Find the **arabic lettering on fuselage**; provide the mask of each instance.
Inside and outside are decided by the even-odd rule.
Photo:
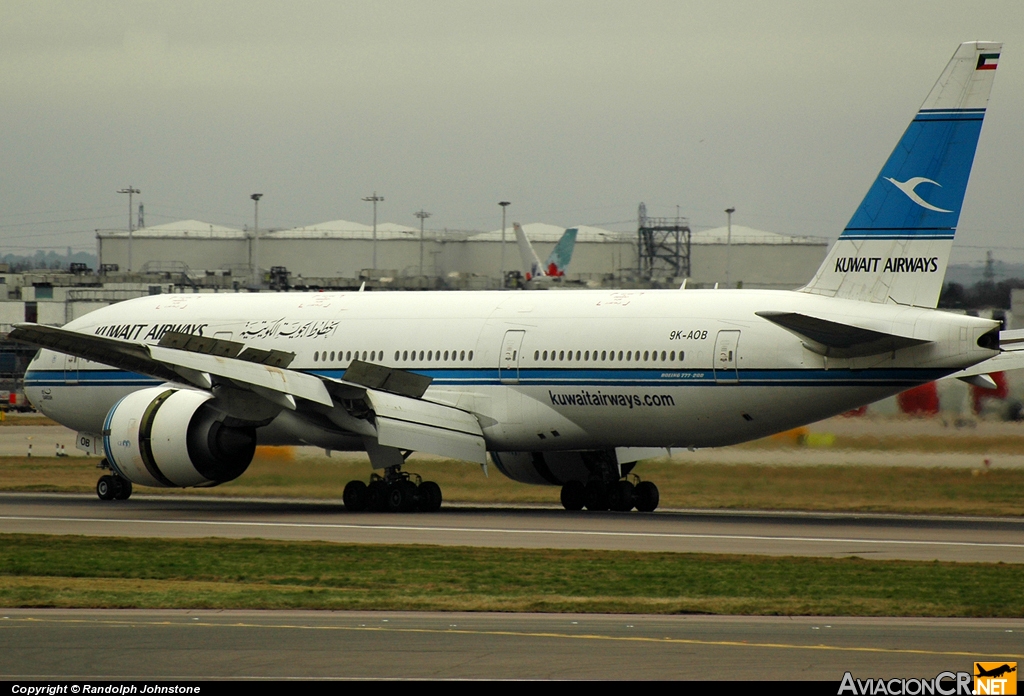
[[[282,318],[275,320],[259,320],[247,322],[239,337],[243,340],[250,339],[261,339],[278,337],[283,338],[318,338],[332,335],[336,332],[339,322],[335,320],[295,321]]]

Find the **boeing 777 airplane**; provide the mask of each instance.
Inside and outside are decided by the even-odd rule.
[[[737,290],[584,290],[553,293],[501,292],[359,292],[251,294],[180,294],[145,297],[97,310],[60,328],[20,323],[10,337],[41,346],[25,377],[26,394],[43,413],[79,432],[79,446],[102,454],[108,471],[96,485],[100,499],[127,498],[133,485],[173,487],[215,486],[243,475],[259,442],[367,452],[375,474],[344,489],[348,509],[437,510],[442,490],[433,482],[417,483],[403,467],[410,452],[423,452],[483,464],[489,459],[504,475],[521,482],[559,486],[567,509],[655,510],[659,489],[634,474],[636,462],[674,448],[717,447],[747,441],[828,417],[948,375],[974,380],[1021,362],[1006,351],[1020,339],[990,320],[935,310],[1002,44],[976,41],[960,45],[812,281],[797,291]]]
[[[556,278],[563,277],[566,269],[570,263],[578,232],[577,228],[566,229],[544,264],[541,263],[531,243],[519,223],[513,223],[514,230],[526,275],[527,281],[543,278]]]

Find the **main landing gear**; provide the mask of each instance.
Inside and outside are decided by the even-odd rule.
[[[399,466],[385,468],[385,476],[372,474],[369,486],[360,480],[349,481],[343,492],[343,501],[346,509],[355,512],[367,511],[378,512],[435,512],[440,509],[442,502],[442,492],[437,483],[430,481],[422,481],[420,477],[401,471]]]
[[[127,500],[131,495],[133,490],[131,481],[113,474],[107,474],[100,477],[96,485],[96,491],[97,495],[100,499],[105,501],[114,500]],[[105,457],[99,463],[98,468],[103,469],[112,470],[108,462]]]
[[[620,480],[608,482],[594,478],[585,484],[580,481],[570,481],[563,485],[561,491],[561,503],[566,510],[578,511],[585,507],[589,511],[599,511],[608,510],[626,512],[635,508],[641,512],[652,512],[657,508],[660,500],[659,490],[655,484],[649,481],[642,481],[632,474]]]

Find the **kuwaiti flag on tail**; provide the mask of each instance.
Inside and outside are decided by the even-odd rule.
[[[976,67],[976,70],[996,70],[1000,53],[985,53],[980,55],[979,55]]]

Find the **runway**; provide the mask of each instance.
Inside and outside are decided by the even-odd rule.
[[[1021,644],[1022,620],[653,616],[385,612],[5,610],[0,617],[0,679],[80,679],[149,680],[221,678],[524,679],[577,679],[826,680],[838,684],[846,670],[858,678],[934,678],[940,671],[971,671],[975,660],[1024,661]]]
[[[134,496],[128,501],[103,502],[91,495],[0,493],[0,533],[80,534],[98,536],[259,538],[377,544],[423,544],[531,548],[558,548],[839,557],[858,556],[862,558],[1024,563],[1024,519],[820,513],[720,512],[672,510],[649,513],[572,513],[559,509],[536,507],[446,507],[434,514],[379,514],[346,512],[340,503],[217,499],[180,496]]]

